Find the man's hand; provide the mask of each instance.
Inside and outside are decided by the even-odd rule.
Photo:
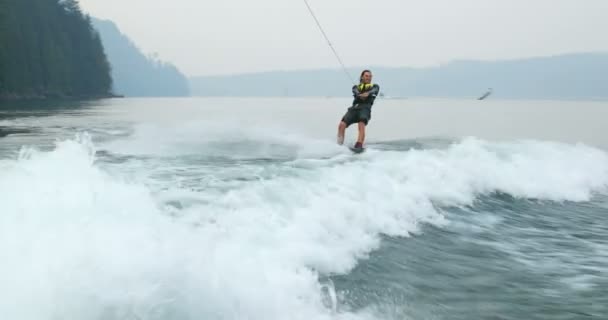
[[[369,93],[363,93],[358,95],[360,96],[358,97],[365,99],[369,96]]]

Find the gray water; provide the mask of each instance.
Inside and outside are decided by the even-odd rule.
[[[335,142],[337,125],[348,104],[348,99],[120,99],[89,102],[0,105],[0,314],[14,319],[608,319],[608,138],[605,127],[608,111],[608,102],[557,101],[377,100],[369,127],[366,153],[355,155]],[[355,127],[348,130],[347,144],[354,143]]]

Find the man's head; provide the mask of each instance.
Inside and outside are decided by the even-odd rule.
[[[360,78],[360,82],[366,84],[370,84],[372,80],[372,74],[370,70],[364,70],[361,74]]]

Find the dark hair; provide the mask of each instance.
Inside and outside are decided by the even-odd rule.
[[[371,71],[367,69],[363,70],[360,76],[360,83],[363,79],[363,75],[367,72],[371,73]]]

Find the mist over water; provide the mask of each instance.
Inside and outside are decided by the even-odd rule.
[[[476,108],[461,101],[381,101],[374,110],[366,153],[356,155],[334,143],[337,121],[344,111],[339,101],[322,99],[249,100],[233,99],[106,100],[102,105],[49,112],[33,106],[29,116],[4,116],[0,123],[3,130],[22,130],[0,140],[0,312],[13,319],[465,319],[480,318],[513,319],[575,319],[608,316],[605,302],[608,274],[608,156],[601,137],[587,140],[585,132],[562,133],[566,139],[547,139],[557,118],[567,122],[573,106],[556,103],[554,112],[536,127],[537,137],[518,115],[499,119],[521,126],[512,137],[485,128],[497,112],[504,115],[522,108],[523,102],[492,104],[473,115],[464,111]],[[600,112],[596,105],[580,102],[575,110],[587,110],[588,122],[579,128],[593,127]],[[423,117],[431,124],[452,123],[433,134],[423,134]],[[446,109],[443,121],[429,115]],[[479,134],[456,134],[467,127]],[[401,120],[399,125],[391,125],[389,118]],[[462,105],[458,119],[453,107]]]

